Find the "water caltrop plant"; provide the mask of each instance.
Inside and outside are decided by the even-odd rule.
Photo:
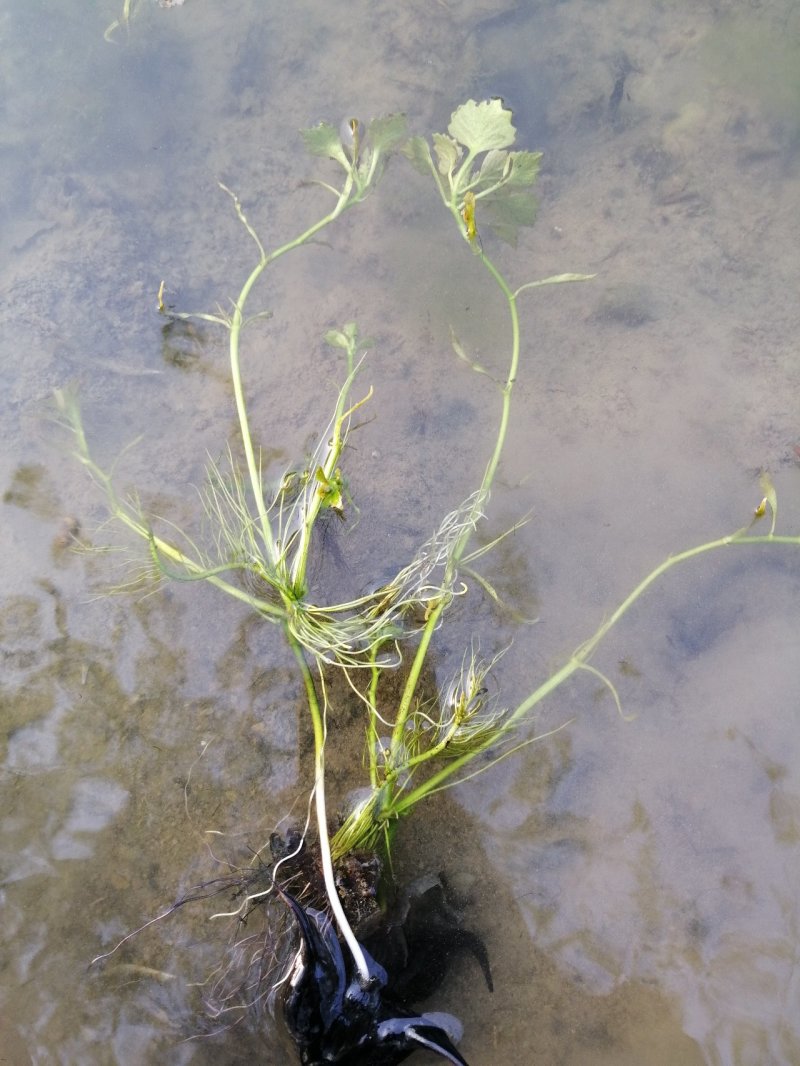
[[[300,927],[303,950],[290,997],[299,1029],[309,1028],[303,988],[324,999],[315,971],[334,975],[326,1007],[316,1009],[313,1038],[297,1037],[302,1061],[395,1062],[424,1046],[455,1063],[464,1061],[453,1046],[454,1035],[439,1017],[395,1015],[381,998],[386,976],[358,940],[336,888],[336,867],[352,853],[389,853],[395,826],[429,795],[465,780],[533,739],[522,730],[535,706],[579,670],[600,676],[620,705],[614,687],[589,661],[599,642],[653,582],[677,564],[721,546],[769,542],[799,545],[800,538],[775,535],[776,498],[768,479],[754,520],[771,511],[770,533],[757,537],[749,525],[728,536],[670,557],[646,577],[587,641],[516,707],[505,708],[488,694],[487,676],[498,669],[498,659],[481,659],[477,633],[464,652],[461,668],[432,700],[422,696],[422,678],[433,653],[436,635],[456,599],[468,594],[472,563],[497,543],[477,545],[474,535],[485,516],[503,451],[521,356],[518,299],[548,285],[587,280],[590,275],[563,273],[513,286],[486,253],[491,234],[514,245],[520,228],[532,225],[536,216],[535,185],[542,154],[513,148],[516,136],[511,113],[499,100],[468,101],[454,111],[446,133],[409,138],[404,117],[392,114],[365,124],[352,117],[337,127],[324,123],[302,133],[309,153],[338,163],[339,182],[318,181],[332,197],[331,209],[291,241],[267,251],[234,192],[222,185],[255,248],[255,261],[229,311],[194,314],[169,310],[159,292],[159,312],[173,319],[200,319],[228,330],[231,377],[241,439],[240,455],[230,446],[226,465],[210,464],[202,496],[210,542],[205,545],[175,529],[166,535],[134,497],[120,497],[110,475],[93,460],[74,399],[59,393],[61,412],[75,434],[77,455],[104,492],[112,515],[144,541],[153,567],[161,577],[208,582],[280,629],[293,653],[305,694],[314,742],[313,800],[325,898],[339,937],[325,916],[288,900]],[[342,353],[342,379],[330,419],[310,457],[278,472],[264,467],[249,421],[241,346],[249,324],[267,314],[250,309],[253,291],[269,267],[283,256],[304,245],[373,192],[391,154],[403,156],[428,181],[471,255],[478,260],[506,305],[511,337],[503,376],[496,380],[498,409],[495,438],[480,482],[461,504],[441,518],[438,527],[393,578],[367,594],[339,603],[317,603],[309,593],[309,555],[325,512],[344,513],[357,489],[347,481],[345,450],[354,419],[374,397],[358,385],[367,354],[355,322],[339,324],[326,334],[327,343]],[[335,830],[326,798],[326,744],[330,670],[341,671],[363,704],[366,760],[357,800]],[[379,703],[380,681],[402,665],[400,695],[390,714]],[[485,373],[451,330],[454,353],[476,371]]]

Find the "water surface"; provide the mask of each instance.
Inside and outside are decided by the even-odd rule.
[[[166,330],[154,307],[160,280],[181,309],[212,309],[239,289],[253,255],[217,180],[235,187],[268,246],[296,234],[327,207],[326,193],[303,182],[328,171],[303,155],[297,129],[324,119],[405,111],[415,132],[441,130],[462,100],[500,94],[515,111],[521,147],[545,150],[539,223],[514,249],[486,247],[516,283],[566,270],[598,272],[592,285],[538,292],[523,307],[524,355],[491,529],[533,514],[485,570],[532,627],[484,605],[459,609],[440,637],[436,670],[444,681],[476,631],[487,654],[515,639],[498,673],[503,696],[512,706],[562,662],[651,568],[671,553],[742,527],[761,498],[757,473],[768,468],[778,489],[783,531],[800,529],[797,397],[800,12],[795,3],[545,3],[468,2],[263,5],[135,4],[132,21],[103,39],[123,4],[12,3],[4,15],[0,372],[5,544],[2,565],[1,896],[5,937],[0,1033],[13,1063],[284,1062],[278,1036],[250,1024],[217,1035],[202,1013],[205,990],[231,932],[200,907],[144,932],[102,969],[87,964],[195,883],[244,864],[308,788],[299,684],[275,633],[199,585],[107,597],[103,590],[130,577],[124,554],[74,555],[70,537],[106,545],[103,505],[47,416],[52,388],[76,385],[97,458],[118,465],[121,487],[135,487],[156,512],[190,521],[205,463],[235,437],[224,338],[212,329]],[[465,961],[435,1004],[467,1019],[463,1051],[471,1063],[793,1063],[799,1061],[798,990],[800,851],[797,612],[800,567],[793,548],[729,549],[672,573],[635,607],[593,660],[617,686],[628,723],[596,676],[579,678],[538,710],[531,731],[573,723],[410,819],[400,848],[407,876],[443,865],[474,898],[468,921],[485,936],[496,972],[493,997]],[[374,197],[316,244],[283,261],[257,296],[274,316],[246,340],[246,377],[258,438],[278,466],[303,452],[326,421],[340,372],[321,335],[352,317],[376,342],[364,380],[375,386],[374,420],[354,437],[347,470],[363,518],[351,533],[333,532],[345,564],[319,582],[359,586],[401,564],[482,475],[497,404],[492,387],[451,356],[450,323],[477,359],[501,373],[509,335],[501,306],[419,176],[397,162]],[[344,790],[353,755],[331,748],[333,767]]]

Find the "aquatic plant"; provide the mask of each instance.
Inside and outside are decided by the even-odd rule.
[[[422,698],[422,679],[436,633],[455,601],[466,593],[472,563],[497,543],[474,547],[474,535],[486,513],[506,438],[521,352],[518,300],[545,286],[589,279],[590,275],[564,273],[512,286],[487,254],[483,243],[489,231],[513,244],[519,228],[534,223],[540,153],[512,149],[516,135],[511,112],[496,100],[466,103],[454,111],[446,133],[408,139],[403,116],[380,117],[366,126],[352,117],[339,128],[323,123],[303,133],[308,151],[339,164],[340,183],[318,182],[334,197],[331,209],[294,239],[268,252],[234,192],[221,185],[256,249],[257,259],[228,312],[179,313],[165,306],[163,282],[158,298],[159,312],[173,320],[199,319],[228,330],[230,367],[242,449],[241,462],[229,448],[227,465],[210,464],[202,499],[213,534],[210,549],[175,528],[165,535],[134,497],[119,497],[111,475],[94,462],[74,398],[59,393],[60,408],[76,439],[78,456],[105,494],[112,515],[147,544],[153,571],[166,578],[206,581],[279,627],[294,655],[304,688],[314,740],[313,799],[325,900],[344,945],[335,937],[327,918],[280,891],[300,927],[302,946],[287,1007],[304,1061],[356,1061],[366,1046],[378,1057],[364,1061],[399,1061],[419,1044],[461,1063],[443,1024],[393,1014],[381,992],[386,982],[354,931],[337,889],[335,867],[350,854],[377,849],[388,855],[397,821],[433,793],[465,780],[536,739],[522,731],[534,707],[579,670],[600,677],[621,706],[614,686],[589,661],[598,645],[643,593],[672,568],[719,547],[762,543],[800,545],[800,538],[776,535],[777,500],[768,479],[753,522],[771,511],[770,533],[755,536],[751,524],[730,535],[671,556],[649,574],[566,661],[515,707],[505,708],[489,695],[487,680],[500,659],[482,660],[475,640],[465,651],[460,669],[433,700]],[[392,578],[370,593],[338,603],[320,605],[309,595],[309,552],[325,512],[343,513],[348,495],[343,456],[355,415],[372,399],[372,391],[355,392],[367,352],[354,322],[329,330],[326,341],[343,354],[343,377],[330,419],[310,457],[270,479],[255,445],[246,401],[239,343],[248,325],[266,313],[249,311],[250,296],[265,270],[283,256],[304,245],[374,191],[389,156],[399,151],[429,180],[462,238],[506,303],[511,337],[504,376],[497,382],[499,410],[494,441],[481,481]],[[365,708],[366,780],[357,802],[332,835],[326,792],[326,744],[330,669],[341,671]],[[398,704],[389,711],[379,703],[380,680],[403,663],[403,679]],[[452,333],[454,353],[477,371],[486,374]]]
[[[113,43],[116,39],[117,31],[129,31],[132,18],[138,13],[141,7],[142,0],[123,0],[123,6],[119,17],[113,20],[106,28],[103,35],[106,42]],[[166,8],[182,6],[185,0],[158,0],[160,8]]]

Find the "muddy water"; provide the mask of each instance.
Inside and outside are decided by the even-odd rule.
[[[458,102],[500,93],[515,110],[522,146],[546,150],[539,222],[515,250],[487,247],[517,283],[567,269],[598,272],[592,285],[541,292],[523,306],[524,349],[509,442],[490,522],[495,533],[529,510],[534,515],[484,570],[531,626],[476,602],[440,634],[437,669],[444,680],[475,631],[489,653],[515,639],[499,673],[503,698],[513,706],[586,639],[643,575],[670,553],[742,527],[759,501],[758,470],[769,469],[778,490],[784,532],[800,529],[797,392],[800,13],[794,3],[507,3],[497,0],[420,4],[278,5],[136,4],[130,24],[104,36],[123,4],[10,3],[4,15],[0,352],[3,492],[0,868],[4,934],[0,1019],[3,1053],[11,1063],[285,1062],[278,1037],[243,1026],[218,1034],[202,1006],[232,930],[201,906],[148,929],[99,969],[87,964],[194,884],[244,865],[306,789],[299,685],[277,635],[198,585],[104,595],[131,578],[135,555],[74,555],[70,542],[126,545],[103,527],[103,505],[47,417],[51,389],[74,383],[97,458],[118,464],[120,487],[137,489],[152,510],[190,524],[207,452],[218,456],[234,433],[223,338],[211,328],[165,331],[153,308],[160,279],[179,308],[211,309],[238,289],[252,253],[216,180],[235,187],[268,246],[286,240],[325,210],[325,191],[301,184],[325,168],[301,155],[296,129],[323,119],[404,111],[417,132],[443,129]],[[627,722],[596,675],[580,677],[536,710],[531,732],[571,724],[433,805],[405,827],[400,860],[409,875],[443,865],[474,901],[470,921],[485,934],[496,972],[492,997],[466,961],[436,1004],[466,1017],[464,1055],[478,1063],[797,1063],[800,848],[797,616],[800,567],[793,548],[731,548],[676,570],[640,600],[592,660],[617,687]],[[490,384],[452,359],[449,324],[482,363],[501,370],[508,333],[501,307],[418,175],[396,164],[375,196],[318,244],[284,260],[259,295],[275,316],[246,339],[252,420],[276,465],[302,453],[327,418],[339,368],[319,339],[328,327],[355,317],[376,343],[364,379],[375,386],[374,419],[354,437],[347,468],[362,520],[349,534],[334,530],[342,561],[319,584],[357,589],[398,566],[480,477],[497,403]]]

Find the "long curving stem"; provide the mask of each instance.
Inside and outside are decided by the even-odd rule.
[[[693,547],[666,559],[646,576],[587,641],[580,645],[566,663],[550,676],[516,707],[506,720],[503,730],[504,735],[517,726],[532,709],[569,679],[576,671],[587,668],[588,661],[598,645],[651,585],[675,566],[712,551],[736,545],[779,544],[800,547],[800,536],[783,536],[770,533],[762,536],[731,535]],[[443,787],[459,771],[475,757],[478,752],[470,752],[447,763],[413,790],[408,791],[398,801],[384,806],[383,816],[387,818],[399,817],[411,810],[417,802]]]
[[[265,251],[260,239],[246,218],[238,198],[225,186],[221,187],[232,196],[238,216],[254,240],[260,252],[259,261],[250,273],[234,303],[229,326],[230,334],[229,343],[230,361],[236,407],[251,487],[257,511],[263,540],[269,560],[274,564],[278,561],[275,541],[264,496],[260,465],[256,459],[249,423],[240,367],[239,338],[245,321],[244,308],[253,287],[268,265],[286,253],[303,245],[321,230],[337,219],[349,204],[354,181],[352,171],[348,176],[333,210],[297,237],[269,253]]]
[[[329,904],[338,928],[348,947],[359,975],[360,984],[365,988],[373,978],[363,950],[356,937],[344,912],[335,883],[327,816],[325,781],[325,744],[326,736],[325,717],[319,703],[313,677],[301,646],[289,630],[285,628],[286,637],[294,653],[303,677],[309,709],[312,717],[315,752],[315,806],[324,881]]]
[[[510,413],[511,397],[519,363],[520,349],[520,335],[517,294],[513,292],[498,269],[481,250],[480,258],[502,292],[508,304],[512,332],[511,351],[506,378],[501,388],[502,402],[500,420],[494,447],[486,467],[479,491],[476,493],[474,506],[476,519],[491,489],[505,443]],[[432,637],[447,603],[443,598],[432,610],[426,623],[409,672],[398,709],[392,736],[393,749],[398,750],[402,744],[406,723]],[[443,586],[447,588],[463,555],[475,524],[471,522],[466,524],[450,555],[445,571]]]

